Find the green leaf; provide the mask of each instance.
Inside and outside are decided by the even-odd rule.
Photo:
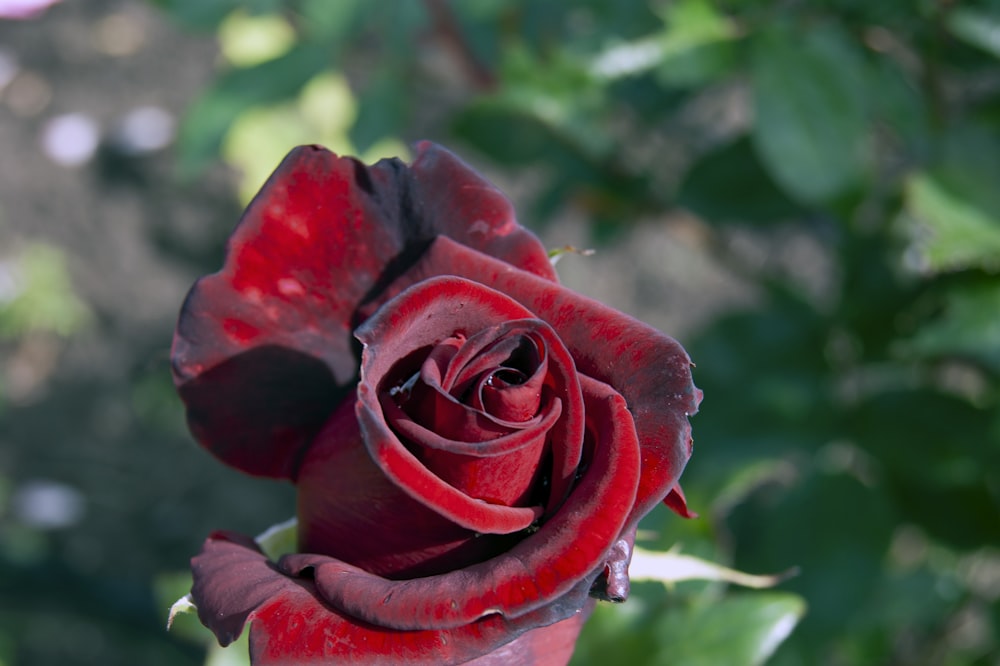
[[[516,167],[535,162],[543,156],[549,159],[553,151],[564,150],[546,124],[533,117],[511,109],[493,99],[482,98],[473,102],[455,116],[451,130],[457,137],[483,153],[499,164],[508,167]]]
[[[765,663],[779,645],[788,637],[804,614],[806,605],[802,598],[793,594],[775,591],[740,593],[720,598],[715,593],[681,596],[648,589],[640,583],[627,603],[619,605],[599,604],[581,635],[571,664],[621,663],[656,666],[713,666],[724,665],[753,666]]]
[[[924,528],[931,535],[960,549],[1000,543],[1000,519],[991,471],[1000,468],[1000,446],[997,442],[994,409],[978,407],[959,397],[932,390],[914,390],[879,394],[859,404],[845,419],[850,438],[875,459],[890,496],[905,519]]]
[[[700,158],[688,172],[677,195],[678,204],[689,209],[698,216],[715,223],[749,222],[754,223],[778,222],[787,220],[802,210],[782,192],[762,166],[747,137],[742,137]]]
[[[1000,270],[1000,190],[995,186],[1000,180],[1000,144],[993,126],[966,122],[939,136],[937,161],[926,170],[912,174],[905,183],[904,191],[906,214],[899,218],[913,240],[912,252],[919,267],[931,272],[937,272],[978,268],[995,272]]]
[[[280,523],[273,525],[255,538],[257,544],[268,558],[275,560],[286,554],[297,552],[297,545],[298,527],[297,518],[294,517]]]
[[[812,204],[827,202],[858,184],[866,171],[865,143],[868,128],[864,100],[865,64],[854,43],[843,32],[830,28],[813,29],[803,34],[785,27],[773,29],[758,35],[754,42],[751,63],[753,102],[756,118],[753,133],[754,144],[765,165],[779,184],[796,199]]]
[[[365,13],[371,10],[374,4],[363,0],[338,0],[334,2],[327,0],[301,0],[298,11],[303,33],[329,44],[344,44],[350,32],[357,29],[359,22],[365,18]]]
[[[691,580],[714,581],[722,581],[756,589],[773,587],[795,573],[794,569],[779,574],[767,575],[753,575],[726,567],[705,559],[683,554],[676,548],[666,552],[647,550],[637,546],[634,550],[629,570],[631,580],[654,580],[669,585],[677,582]]]
[[[687,86],[704,85],[727,74],[735,68],[737,61],[734,45],[738,30],[734,22],[718,11],[714,3],[703,0],[684,0],[666,5],[663,15],[667,28],[662,39],[663,56],[657,69],[657,79],[665,85]]]
[[[706,83],[729,71],[736,59],[732,44],[737,32],[736,26],[707,0],[681,0],[666,7],[661,14],[666,27],[659,33],[614,44],[597,55],[589,68],[596,77],[610,81],[655,70],[661,83],[680,86],[691,86]]]
[[[210,645],[204,666],[251,666],[249,655],[249,631],[245,630],[236,641],[224,648],[213,641]]]
[[[654,625],[659,645],[659,653],[648,663],[656,664],[686,666],[717,666],[721,664],[735,664],[753,666],[765,663],[778,647],[790,634],[805,612],[806,605],[802,598],[794,594],[779,592],[756,592],[732,596],[714,603],[698,604],[664,614]]]
[[[915,484],[928,487],[961,485],[979,478],[990,464],[999,463],[1000,445],[990,441],[993,414],[991,410],[978,407],[957,396],[930,389],[886,392],[872,397],[858,404],[846,417],[851,437],[882,463],[886,473],[911,479]]]
[[[903,158],[916,163],[925,163],[931,146],[933,134],[931,117],[928,112],[930,105],[923,96],[919,81],[914,81],[915,75],[890,58],[880,58],[871,64],[868,99],[872,105],[872,112],[881,126],[889,130],[899,144],[895,149],[903,153]]]
[[[939,318],[925,325],[910,339],[900,344],[900,348],[906,353],[926,357],[952,356],[969,359],[983,365],[1000,376],[1000,292],[1000,283],[994,280],[973,285],[963,285],[952,288],[945,294],[945,309]]]
[[[882,488],[867,486],[852,476],[844,473],[809,473],[803,470],[791,487],[772,486],[760,490],[749,500],[734,509],[727,521],[735,540],[735,566],[744,570],[769,571],[796,565],[801,567],[801,574],[787,581],[783,586],[809,600],[810,611],[792,640],[815,648],[848,631],[853,613],[869,601],[879,577],[896,518],[893,507]]]
[[[324,72],[305,84],[297,101],[249,107],[233,120],[223,140],[220,153],[223,159],[240,173],[240,198],[248,203],[292,146],[315,143],[341,154],[356,154],[360,152],[350,143],[347,134],[357,115],[357,105],[346,80],[338,74]]]
[[[380,140],[391,136],[398,135],[403,126],[407,109],[404,89],[399,85],[400,73],[391,66],[370,76],[368,84],[360,92],[358,99],[358,109],[357,120],[351,128],[349,134],[351,141],[359,152],[364,152]]]
[[[976,9],[961,7],[956,7],[953,11],[947,12],[947,27],[955,36],[967,43],[1000,58],[1000,15]]]
[[[525,48],[516,46],[508,49],[502,67],[503,86],[487,100],[497,108],[535,119],[584,154],[605,158],[616,148],[600,115],[606,104],[604,84],[594,76],[580,56],[566,49],[556,50],[543,58]]]
[[[902,509],[903,519],[922,527],[929,535],[955,549],[973,552],[980,549],[1000,547],[1000,498],[997,493],[994,480],[981,477],[959,485],[929,487],[923,486],[911,479],[894,479],[892,491]]]
[[[984,192],[975,181],[975,173],[960,168],[945,172],[915,174],[908,179],[905,188],[907,210],[912,217],[911,226],[915,239],[914,250],[919,254],[921,267],[932,272],[937,272],[977,267],[993,270],[1000,270],[1000,201],[996,195]]]
[[[14,258],[0,261],[0,287],[4,287],[0,294],[0,338],[15,337],[41,331],[50,332],[69,337],[88,325],[94,316],[91,310],[75,293],[73,282],[66,265],[66,258],[61,250],[47,244],[30,243]]]
[[[153,0],[153,3],[169,14],[174,20],[196,29],[203,30],[210,30],[220,23],[230,12],[240,9],[252,13],[273,13],[280,10],[284,0]]]
[[[766,308],[751,312],[733,313],[719,319],[693,339],[688,348],[693,358],[697,359],[696,382],[707,394],[729,395],[735,386],[741,387],[739,400],[726,401],[724,417],[699,423],[699,437],[717,437],[718,447],[705,446],[700,456],[748,454],[752,449],[762,456],[781,455],[789,446],[812,447],[832,435],[828,425],[830,401],[825,375],[827,371],[825,359],[816,351],[825,347],[828,323],[809,306],[796,299],[779,296]]]
[[[237,117],[253,106],[286,100],[295,96],[306,83],[329,64],[330,54],[324,46],[308,43],[300,43],[285,55],[253,67],[233,69],[221,76],[214,86],[201,96],[190,109],[181,128],[178,140],[179,155],[178,168],[183,176],[193,177],[217,156],[224,136]]]
[[[296,34],[290,23],[282,16],[277,14],[251,15],[241,9],[229,14],[220,25],[218,31],[218,39],[221,53],[230,64],[240,67],[253,66],[284,55],[293,47],[296,41]]]

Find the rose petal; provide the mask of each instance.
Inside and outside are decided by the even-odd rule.
[[[590,599],[579,613],[555,624],[526,632],[513,641],[502,646],[481,657],[469,661],[465,666],[511,666],[517,664],[537,666],[563,666],[569,662],[573,654],[580,631],[593,609],[595,601]]]
[[[251,662],[256,666],[344,663],[386,664],[402,663],[443,665],[459,664],[478,657],[476,664],[531,663],[543,666],[567,663],[575,637],[589,610],[583,581],[549,606],[513,619],[496,614],[459,628],[400,631],[368,624],[318,599],[314,583],[307,578],[294,578],[281,574],[249,538],[229,532],[210,535],[199,555],[192,559],[194,582],[192,593],[201,621],[215,633],[221,645],[228,645],[239,636],[246,622],[251,622],[250,637]],[[500,648],[495,661],[489,653]]]
[[[689,509],[687,505],[686,499],[680,484],[677,484],[663,500],[664,504],[681,516],[690,519],[697,518],[699,514]]]
[[[544,418],[537,421],[537,429],[519,430],[484,443],[471,444],[463,441],[448,440],[410,420],[405,414],[392,414],[394,405],[383,403],[383,410],[392,429],[406,441],[405,445],[429,471],[446,483],[465,492],[468,496],[494,505],[519,506],[538,504],[547,499],[547,488],[538,488],[548,471],[544,458],[547,434],[562,414],[561,401],[554,399]]]
[[[436,399],[420,401],[415,409],[409,409],[417,416],[412,416],[388,396],[382,394],[380,401],[389,423],[393,429],[412,439],[416,438],[421,444],[441,449],[454,449],[458,447],[467,455],[490,455],[497,451],[496,440],[503,438],[509,443],[517,441],[518,445],[503,447],[511,451],[528,443],[537,429],[550,427],[558,416],[551,410],[562,403],[557,399],[550,400],[533,418],[522,421],[504,421],[489,418],[480,410],[435,396]],[[421,414],[431,423],[428,427],[417,421]]]
[[[378,465],[366,448],[352,401],[346,401],[334,414],[306,453],[298,479],[299,546],[302,551],[328,554],[384,576],[409,577],[438,573],[490,558],[511,545],[511,537],[480,535],[454,517],[467,517],[476,524],[492,525],[498,534],[520,532],[539,518],[542,507],[511,507],[489,504],[473,499],[430,474],[416,462],[425,474],[412,482],[428,484],[423,490],[438,499],[438,505],[428,506],[426,502],[416,500]]]
[[[437,432],[418,423],[389,398],[382,396],[379,401],[387,424],[396,432],[411,442],[419,443],[422,449],[428,448],[461,455],[484,458],[491,458],[497,455],[512,453],[529,445],[539,439],[537,430],[545,432],[551,428],[562,414],[561,401],[553,398],[540,415],[528,422],[529,428],[508,428],[506,434],[484,428],[482,423],[476,422],[475,416],[467,422],[463,417],[469,416],[467,412],[453,412],[458,417],[449,428],[444,428],[445,434]],[[486,436],[477,440],[467,441],[469,432]],[[452,430],[454,435],[462,435],[463,439],[449,439],[446,435]]]
[[[330,604],[368,622],[404,630],[459,627],[496,612],[513,618],[540,608],[570,591],[582,578],[590,583],[605,568],[615,542],[619,539],[634,499],[639,477],[639,445],[624,399],[604,383],[581,377],[587,416],[587,428],[593,453],[578,484],[562,507],[535,533],[492,559],[447,573],[408,580],[389,580],[327,556],[304,554],[283,557],[280,567],[293,575],[311,567],[320,594]]]
[[[518,225],[509,202],[490,184],[447,151],[423,142],[411,168],[396,160],[384,160],[371,167],[311,145],[292,150],[247,209],[230,239],[223,269],[196,282],[181,311],[172,351],[174,375],[188,409],[188,420],[200,443],[232,466],[253,474],[278,477],[293,477],[297,459],[358,373],[358,355],[351,333],[362,318],[357,307],[411,265],[435,236],[443,234],[553,281],[555,277],[543,247],[532,234]],[[318,400],[295,398],[296,408],[288,412],[287,392],[297,366],[283,368],[244,355],[260,347],[279,347],[315,359],[331,376],[321,383]],[[252,425],[241,425],[239,415],[252,413]],[[227,370],[212,375],[212,369],[225,365]]]
[[[188,407],[187,418],[192,435],[220,459],[252,475],[293,478],[300,453],[326,419],[331,405],[335,405],[351,392],[339,386],[327,366],[314,357],[286,347],[264,345],[227,359],[178,386],[179,394]]]
[[[417,144],[418,155],[411,168],[412,180],[409,204],[422,224],[419,233],[419,239],[430,242],[436,235],[444,235],[528,272],[554,282],[558,281],[555,271],[544,248],[534,235],[519,225],[512,204],[498,189],[450,152],[432,143],[424,141]]]
[[[559,346],[563,359],[569,356],[547,326],[536,319],[509,321],[482,329],[471,336],[457,335],[436,346],[422,365],[420,373],[406,380],[402,390],[390,378],[391,390],[379,392],[379,404],[386,423],[406,447],[432,474],[476,499],[512,507],[545,502],[550,490],[541,481],[549,476],[548,449],[550,430],[556,442],[562,442],[562,401],[554,395],[573,383],[574,368],[554,364],[549,373],[548,346]],[[486,387],[489,378],[508,372],[501,363],[515,363],[532,362],[535,372],[521,385],[502,386],[501,379]],[[490,412],[482,401],[483,395],[501,417],[521,417],[518,421],[505,420]],[[452,354],[451,340],[465,340]],[[448,391],[455,392],[471,404],[462,403]],[[572,446],[573,455],[578,457],[580,447]],[[385,385],[387,377],[375,383]],[[405,368],[402,377],[410,374]]]
[[[517,331],[524,325],[519,321],[532,314],[505,295],[474,282],[454,277],[434,277],[416,285],[380,309],[355,332],[365,346],[362,362],[362,377],[358,391],[358,416],[370,453],[387,474],[415,498],[444,513],[460,524],[478,532],[499,533],[497,525],[481,521],[490,515],[471,507],[443,503],[440,480],[406,449],[387,425],[379,400],[379,393],[388,389],[381,385],[391,376],[396,363],[416,350],[433,347],[440,339],[452,336],[455,331],[477,331],[490,328],[502,321],[501,330]],[[573,360],[560,340],[549,327],[538,321],[533,330],[545,343],[552,390],[561,403],[562,415],[550,431],[552,462],[547,510],[551,512],[562,502],[573,480],[579,460],[583,435],[583,405],[573,368]],[[537,462],[528,468],[532,472],[540,468]]]
[[[447,363],[444,376],[440,374],[443,353],[434,354],[441,349],[450,349],[450,345],[437,345],[421,368],[421,372],[406,381],[407,388],[393,387],[381,394],[381,403],[394,403],[408,415],[420,420],[422,426],[445,438],[478,443],[499,437],[512,431],[536,426],[545,416],[539,409],[548,368],[547,354],[537,368],[540,372],[525,381],[523,393],[513,387],[503,392],[513,395],[488,397],[496,409],[492,412],[482,402],[483,387],[473,385],[477,379],[484,383],[491,371],[496,370],[518,343],[527,339],[536,346],[545,344],[543,339],[534,340],[539,320],[529,319],[488,326],[466,340]]]
[[[456,410],[467,410],[504,427],[496,432],[506,432],[513,428],[522,427],[537,416],[543,385],[547,377],[548,360],[543,341],[537,338],[533,319],[524,322],[519,329],[499,324],[479,331],[456,347],[451,346],[453,338],[436,346],[421,367],[420,380],[409,393],[406,409],[409,413],[433,414],[434,422],[424,424],[442,434],[457,420],[468,420],[466,416],[460,416]],[[516,368],[510,364],[525,364],[525,360],[514,357],[530,355],[530,367]],[[516,374],[521,380],[518,384],[510,382],[503,376]],[[417,404],[430,399],[431,405]],[[456,433],[448,436],[458,439],[461,435]],[[429,387],[432,391],[420,390],[422,386]]]
[[[607,306],[440,236],[415,265],[385,290],[379,300],[387,300],[407,288],[441,274],[464,277],[500,291],[522,304],[536,316],[550,324],[570,351],[579,371],[617,388],[625,398],[633,415],[642,450],[642,472],[637,500],[629,521],[634,523],[668,495],[677,482],[691,454],[692,441],[688,416],[696,413],[703,394],[692,383],[690,358],[678,342],[651,327]],[[673,508],[684,507],[682,498],[674,494],[669,505]]]

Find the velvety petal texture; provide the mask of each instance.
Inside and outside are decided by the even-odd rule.
[[[247,622],[251,622],[250,651],[253,666],[279,666],[345,664],[391,665],[414,664],[433,666],[471,663],[489,666],[512,664],[566,664],[572,652],[572,645],[590,609],[587,599],[588,586],[580,582],[557,602],[511,620],[497,613],[455,629],[429,629],[410,631],[391,631],[367,623],[322,600],[308,568],[299,570],[299,575],[289,575],[261,553],[252,539],[234,533],[218,532],[208,538],[201,553],[191,561],[194,580],[192,595],[198,602],[199,619],[226,645],[238,638]]]
[[[580,463],[585,411],[573,358],[553,329],[507,295],[472,281],[448,277],[435,277],[419,283],[382,308],[356,332],[365,347],[359,391],[359,418],[363,421],[377,417],[380,405],[395,405],[405,412],[411,394],[429,385],[419,378],[407,391],[401,390],[411,381],[405,360],[440,338],[472,335],[454,356],[444,379],[455,395],[427,405],[416,404],[409,412],[433,428],[437,419],[437,403],[456,405],[475,417],[476,423],[455,431],[457,442],[433,437],[434,446],[422,447],[420,441],[413,443],[418,458],[424,447],[434,449],[450,459],[436,465],[466,476],[468,486],[478,486],[484,465],[474,459],[491,458],[489,466],[499,477],[485,486],[505,485],[522,495],[521,486],[514,478],[526,464],[533,470],[548,471],[549,496],[543,499],[551,510],[564,499]],[[480,532],[509,531],[482,524],[468,526]],[[392,410],[397,433],[403,423]],[[404,345],[382,349],[393,340],[401,341]],[[470,459],[466,464],[454,459],[459,455]],[[492,425],[484,432],[478,422]],[[451,420],[451,429],[464,420]],[[371,441],[376,441],[378,434],[373,431]],[[430,385],[437,383],[431,372]]]
[[[410,167],[393,158],[368,167],[352,158],[341,158],[319,146],[296,147],[283,161],[248,208],[229,240],[224,269],[197,281],[184,304],[173,343],[173,369],[193,433],[203,445],[228,464],[256,475],[292,478],[299,456],[358,375],[358,359],[352,332],[361,321],[357,308],[415,261],[434,238],[443,234],[550,280],[556,279],[546,253],[535,237],[517,224],[511,205],[499,191],[446,150],[426,142],[417,146],[417,157]],[[298,375],[305,375],[309,381],[299,385]]]
[[[270,562],[251,539],[230,533],[214,533],[192,563],[199,618],[227,645],[251,622],[251,657],[254,665],[347,663],[498,664],[564,665],[595,598],[623,602],[629,593],[628,569],[638,520],[661,501],[682,515],[691,515],[677,481],[692,451],[688,417],[696,412],[702,395],[692,383],[690,359],[677,342],[641,322],[560,286],[540,242],[516,222],[510,204],[495,188],[442,148],[423,142],[412,165],[386,159],[371,167],[311,145],[293,150],[253,201],[231,238],[223,269],[196,282],[183,308],[172,348],[174,374],[195,438],[222,461],[251,474],[290,479],[297,486],[298,552]]]
[[[438,237],[414,266],[386,288],[381,298],[389,299],[410,286],[442,274],[459,276],[500,291],[519,303],[551,326],[568,349],[579,372],[616,388],[626,400],[634,419],[642,450],[642,476],[637,500],[631,518],[635,522],[666,497],[676,484],[691,453],[692,439],[688,417],[697,412],[703,394],[692,383],[690,359],[679,343],[651,327],[605,305],[443,237]],[[682,493],[671,496],[669,505],[680,513],[686,511]],[[366,306],[373,311],[380,305],[377,301]]]

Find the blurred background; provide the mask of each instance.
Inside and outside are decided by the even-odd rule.
[[[166,608],[187,590],[187,560],[215,527],[255,534],[295,512],[292,488],[230,472],[191,442],[169,377],[168,352],[177,310],[195,277],[220,267],[224,242],[249,197],[292,145],[315,142],[372,162],[426,138],[445,144],[497,183],[548,247],[594,248],[594,256],[565,255],[557,265],[564,283],[655,325],[686,344],[706,399],[694,423],[695,454],[683,478],[690,504],[702,517],[687,522],[662,509],[643,522],[642,541],[760,574],[800,567],[800,574],[770,591],[742,591],[718,583],[638,584],[628,604],[600,607],[584,633],[574,663],[1000,665],[1000,2],[941,0],[578,0],[412,0],[66,0],[62,3],[0,2],[0,191],[0,665],[187,665],[239,663],[216,650],[190,617],[165,632]]]

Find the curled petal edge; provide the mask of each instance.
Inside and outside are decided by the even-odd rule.
[[[592,581],[609,560],[609,553],[619,538],[635,496],[639,472],[639,448],[624,400],[607,385],[581,376],[589,424],[594,435],[594,451],[589,466],[565,504],[537,531],[504,553],[486,561],[448,573],[407,580],[389,580],[326,556],[306,554],[288,555],[280,562],[281,569],[296,576],[311,568],[318,591],[332,605],[366,621],[403,630],[462,626],[497,612],[511,619],[540,608],[566,593],[581,579]]]
[[[185,298],[171,346],[172,372],[186,407],[189,425],[199,443],[224,463],[256,476],[293,479],[303,452],[357,376],[357,358],[351,331],[364,319],[358,308],[414,262],[433,238],[443,234],[550,281],[557,279],[543,246],[532,233],[518,224],[511,203],[490,183],[445,148],[423,141],[410,167],[393,158],[369,166],[314,145],[298,146],[285,157],[247,208],[228,241],[223,268],[198,280]]]
[[[539,322],[537,331],[547,342],[551,368],[564,368],[564,393],[558,396],[563,402],[561,418],[554,428],[553,467],[548,511],[552,511],[568,495],[582,451],[585,409],[579,382],[572,372],[573,359],[554,331],[507,295],[475,282],[451,276],[434,276],[415,284],[386,303],[357,330],[356,335],[363,344],[361,379],[358,390],[357,415],[369,453],[386,474],[415,499],[436,510],[467,529],[484,533],[511,533],[525,528],[541,516],[536,512],[529,516],[528,508],[507,507],[483,503],[442,482],[402,445],[386,423],[379,400],[380,383],[396,360],[406,355],[397,348],[386,354],[387,341],[404,340],[408,351],[437,342],[441,325],[448,329],[453,323],[475,330],[503,322],[501,329],[520,325],[519,320],[531,319]],[[434,327],[428,327],[427,321],[435,321]]]
[[[546,663],[552,649],[559,653],[553,663],[565,663],[571,653],[575,638],[592,605],[587,598],[588,580],[575,584],[566,594],[546,606],[514,619],[495,614],[454,629],[394,630],[364,622],[324,602],[311,578],[293,578],[280,572],[249,537],[229,532],[216,532],[207,539],[201,553],[191,561],[195,580],[191,595],[197,603],[199,618],[216,636],[222,647],[232,643],[250,622],[250,653],[253,666],[343,663],[387,664],[405,663],[447,665],[471,662],[484,666],[513,663],[526,658],[531,663]]]
[[[374,308],[413,285],[443,274],[459,276],[497,290],[518,302],[539,318],[551,325],[570,352],[581,375],[592,377],[618,389],[633,415],[642,453],[642,472],[636,504],[629,519],[631,526],[665,498],[669,507],[685,516],[691,517],[681,494],[673,491],[692,452],[693,442],[688,418],[697,412],[703,394],[693,383],[691,358],[677,341],[646,324],[601,303],[440,236],[431,245],[416,264],[387,288],[380,300],[365,307]]]

